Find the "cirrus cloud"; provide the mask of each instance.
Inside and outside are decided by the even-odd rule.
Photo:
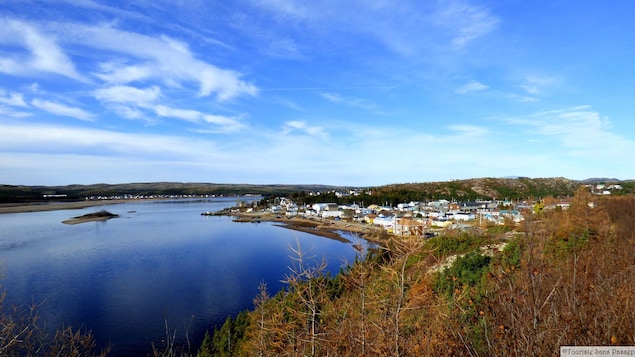
[[[84,121],[94,121],[94,116],[90,113],[82,109],[51,101],[43,100],[39,99],[35,99],[30,102],[34,107],[47,112],[54,115],[59,116],[69,117],[77,119]]]
[[[12,75],[20,75],[24,76],[37,75],[40,73],[51,73],[60,75],[81,81],[88,81],[85,77],[79,74],[70,58],[58,44],[55,38],[44,33],[44,31],[31,24],[21,21],[5,18],[0,20],[0,44],[16,45],[24,51],[18,52],[4,52],[0,58],[0,72]]]
[[[461,94],[465,94],[471,92],[476,92],[485,90],[489,88],[490,87],[486,85],[476,81],[472,80],[466,84],[456,89],[455,92]]]
[[[50,24],[54,30],[64,34],[65,40],[72,43],[124,56],[125,60],[117,60],[109,61],[99,64],[100,71],[93,74],[98,78],[110,84],[126,84],[139,81],[156,80],[161,81],[167,85],[177,87],[185,83],[199,83],[198,96],[208,96],[214,93],[219,101],[225,101],[241,95],[257,95],[257,88],[254,84],[241,80],[241,74],[232,70],[224,69],[196,58],[185,43],[179,41],[166,36],[153,37],[138,33],[124,31],[108,25],[86,25],[74,23],[65,24]]]

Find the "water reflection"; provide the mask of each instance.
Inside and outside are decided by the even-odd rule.
[[[288,245],[298,241],[304,250],[317,257],[327,256],[332,274],[336,274],[344,262],[353,262],[356,253],[351,244],[277,227],[265,222],[259,224],[233,223],[229,217],[201,217],[200,212],[215,211],[234,204],[236,199],[128,203],[98,207],[122,216],[115,219],[69,226],[59,223],[71,217],[94,212],[96,207],[83,210],[42,212],[0,216],[0,258],[6,274],[2,285],[7,291],[7,303],[18,305],[44,301],[40,312],[49,329],[53,330],[68,324],[92,329],[100,345],[113,344],[113,355],[144,355],[150,348],[150,342],[161,340],[165,335],[164,318],[181,338],[187,329],[194,340],[200,340],[205,330],[223,322],[227,316],[252,306],[259,282],[266,281],[269,291],[278,291],[290,263]]]

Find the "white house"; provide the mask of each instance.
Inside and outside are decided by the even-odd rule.
[[[288,217],[293,217],[298,215],[298,212],[297,207],[295,210],[291,210],[287,209],[285,215]]]
[[[311,207],[316,211],[318,215],[324,218],[337,218],[342,216],[342,212],[339,207],[336,203],[317,203]]]
[[[462,212],[457,212],[455,213],[454,214],[454,220],[459,221],[465,221],[474,220],[476,217],[474,213]]]
[[[339,207],[337,204],[333,203],[314,203],[311,208],[317,212],[318,212],[318,214],[323,211],[329,210],[333,210],[333,208],[334,206],[336,211]]]
[[[378,216],[374,218],[373,223],[375,225],[381,226],[382,227],[386,229],[394,229],[395,224],[395,220],[393,215],[378,215]]]
[[[324,211],[320,212],[320,216],[323,218],[337,218],[341,217],[343,212],[338,210],[336,211]]]

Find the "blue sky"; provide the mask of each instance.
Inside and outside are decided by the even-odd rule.
[[[171,181],[262,184],[283,183],[370,186],[398,183],[509,176],[586,178],[597,177],[635,178],[635,90],[634,1],[432,1],[248,0],[224,1],[19,1],[4,0],[0,9],[0,184],[50,185]]]

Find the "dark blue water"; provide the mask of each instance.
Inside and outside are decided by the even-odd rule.
[[[283,287],[281,281],[291,263],[289,246],[299,243],[304,251],[317,258],[326,257],[330,271],[335,275],[346,262],[352,262],[356,254],[351,244],[278,227],[268,223],[233,223],[229,217],[200,216],[201,212],[218,210],[235,204],[235,198],[206,200],[150,201],[118,204],[86,209],[0,215],[0,268],[4,276],[1,285],[7,291],[6,305],[20,305],[42,303],[39,312],[48,329],[52,331],[66,325],[91,329],[100,346],[112,345],[112,355],[143,355],[151,350],[151,342],[159,343],[165,336],[165,320],[180,342],[185,342],[185,333],[195,343],[200,342],[205,332],[223,323],[226,317],[252,307],[260,282],[266,282],[271,295]],[[61,220],[104,209],[122,216],[103,222],[92,222],[75,225],[62,225]]]

